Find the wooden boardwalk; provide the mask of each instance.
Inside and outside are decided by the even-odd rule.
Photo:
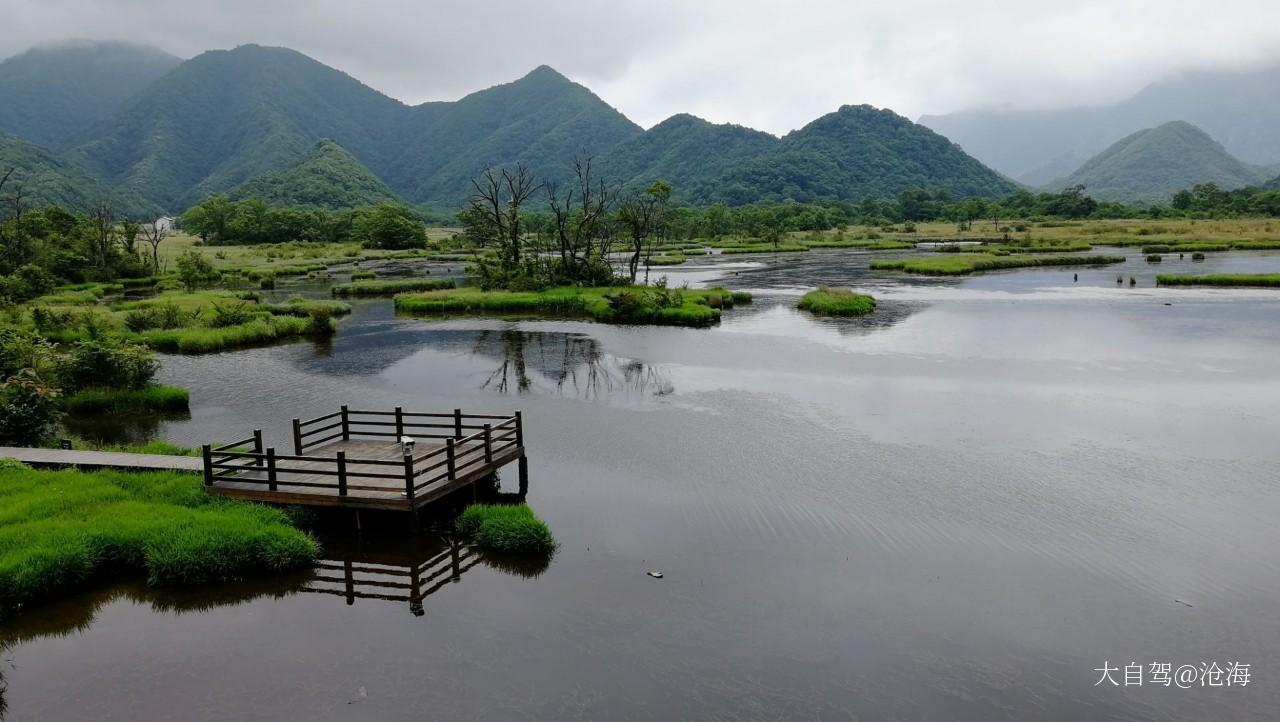
[[[0,458],[12,458],[34,466],[67,467],[90,469],[105,468],[158,471],[165,470],[199,472],[204,468],[200,457],[193,457],[81,450],[13,447],[0,447]]]
[[[411,511],[496,473],[500,468],[514,461],[519,464],[521,491],[527,489],[527,469],[520,412],[503,416],[454,413],[412,413],[398,408],[393,411],[359,411],[343,406],[338,412],[306,421],[293,420],[294,454],[281,454],[264,445],[260,429],[247,439],[216,447],[204,445],[202,464],[207,492],[229,497],[271,503]],[[413,439],[410,445],[401,444],[401,439]]]

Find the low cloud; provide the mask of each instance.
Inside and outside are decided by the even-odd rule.
[[[450,98],[521,76],[537,65],[548,64],[591,88],[640,124],[649,126],[679,111],[783,133],[845,103],[866,103],[891,108],[910,117],[977,106],[1052,107],[1109,102],[1135,92],[1149,82],[1190,69],[1253,67],[1280,62],[1280,4],[1269,0],[1079,0],[1072,2],[972,0],[966,3],[902,0],[892,4],[802,0],[789,3],[715,0],[692,3],[564,0],[554,3],[372,0],[362,3],[332,0],[225,0],[216,4],[151,0],[7,0],[0,55],[9,56],[37,44],[69,38],[124,39],[155,45],[186,58],[207,49],[254,43],[292,47],[409,103]]]

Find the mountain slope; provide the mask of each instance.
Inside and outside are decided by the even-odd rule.
[[[1116,141],[1136,131],[1179,119],[1188,121],[1222,142],[1229,153],[1250,163],[1273,164],[1280,161],[1280,65],[1256,70],[1198,72],[1152,85],[1124,101],[1109,106],[1043,111],[975,110],[919,118],[921,123],[952,139],[971,154],[1001,172],[1028,183],[1049,177],[1042,167],[1065,155],[1077,158],[1088,158]]]
[[[3,191],[5,196],[11,195],[20,186],[29,206],[34,207],[55,204],[69,209],[82,211],[102,202],[111,203],[119,215],[141,218],[154,217],[157,208],[134,195],[116,192],[85,169],[71,162],[59,158],[49,151],[10,134],[0,133],[0,178],[12,171]]]
[[[824,198],[855,200],[867,197],[887,197],[908,189],[944,190],[958,196],[995,196],[1014,192],[1016,185],[978,162],[945,138],[890,111],[864,106],[845,106],[785,136],[775,150],[727,173],[710,198],[731,203],[747,203],[757,199],[806,201]]]
[[[62,147],[91,126],[112,116],[145,87],[176,67],[182,60],[156,48],[125,43],[81,41],[71,41],[54,45],[40,46],[0,62],[0,132],[7,132],[34,143],[53,148]]]
[[[381,142],[405,106],[343,74],[292,50],[249,45],[226,51],[209,51],[194,58],[153,84],[94,138],[76,149],[77,156],[111,182],[143,195],[170,210],[179,210],[215,192],[226,190],[256,175],[286,168],[298,162],[321,138],[333,138],[366,163],[376,163],[380,156],[396,149]]]
[[[619,180],[630,189],[641,189],[660,178],[672,183],[678,201],[705,199],[714,194],[713,184],[738,165],[751,161],[778,148],[780,140],[770,134],[736,125],[712,123],[688,114],[679,114],[617,145],[599,160],[602,175]]]
[[[1271,174],[1265,168],[1249,165],[1232,156],[1217,142],[1202,130],[1186,122],[1175,121],[1129,135],[1090,160],[1075,172],[1052,185],[1059,187],[1083,185],[1089,195],[1100,200],[1128,202],[1165,202],[1178,190],[1189,188],[1198,183],[1214,182],[1224,190],[1264,183]]]
[[[433,103],[413,109],[413,117],[402,127],[403,150],[384,176],[389,185],[416,203],[457,206],[470,194],[472,180],[489,167],[523,162],[545,179],[560,180],[569,178],[575,154],[597,155],[644,131],[593,93],[544,65],[519,80],[474,93],[452,103]]]
[[[289,168],[254,177],[229,191],[227,195],[233,199],[256,198],[276,206],[322,208],[332,210],[364,207],[387,203],[404,203],[380,179],[335,141],[325,139],[316,144],[299,163]]]

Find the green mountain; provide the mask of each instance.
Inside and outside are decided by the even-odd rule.
[[[1153,128],[1136,132],[1122,139],[1088,161],[1076,171],[1052,185],[1056,187],[1083,185],[1089,195],[1097,199],[1127,202],[1165,202],[1176,192],[1199,183],[1213,182],[1225,190],[1264,183],[1271,174],[1264,168],[1247,164],[1228,153],[1224,147],[1199,128],[1183,121],[1173,121]]]
[[[854,200],[866,197],[887,197],[908,189],[945,190],[957,196],[997,196],[1013,192],[1018,186],[976,161],[947,139],[888,110],[862,105],[842,107],[785,136],[774,151],[733,168],[717,184],[709,199],[733,203],[747,203],[758,199],[807,201],[822,198]]]
[[[114,115],[136,94],[181,63],[180,59],[153,47],[114,42],[70,41],[54,45],[40,46],[0,62],[0,130],[46,147],[61,148],[95,124]]]
[[[234,200],[257,198],[275,206],[321,208],[332,210],[364,207],[387,203],[404,204],[377,176],[335,141],[326,139],[316,144],[300,162],[288,168],[254,177],[229,191],[228,196]]]
[[[1064,157],[1074,167],[1129,134],[1180,118],[1194,124],[1222,142],[1229,153],[1250,163],[1273,164],[1280,162],[1280,65],[1256,69],[1193,72],[1151,85],[1131,97],[1111,105],[1039,111],[1002,109],[971,110],[919,118],[921,123],[952,139],[981,161],[1019,181],[1038,186],[1069,171],[1061,168]]]
[[[544,178],[558,180],[569,179],[576,154],[598,155],[627,139],[641,135],[644,131],[587,89],[544,65],[517,81],[476,92],[452,103],[432,103],[417,107],[401,133],[403,146],[385,177],[390,185],[413,202],[456,207],[470,194],[473,180],[485,169],[497,165],[524,163]]]
[[[603,175],[620,180],[630,189],[639,190],[660,178],[673,184],[677,200],[684,202],[698,202],[714,196],[715,185],[722,177],[736,167],[773,151],[780,143],[779,139],[767,133],[732,124],[714,124],[688,114],[679,114],[666,120],[647,131],[623,141],[603,155],[600,166]]]
[[[52,204],[75,210],[88,210],[91,206],[104,202],[112,204],[118,214],[138,218],[154,218],[158,208],[135,195],[118,192],[100,181],[87,170],[70,161],[58,157],[50,151],[12,135],[0,132],[0,177],[10,174],[2,195],[9,196],[20,186],[29,206],[36,207]]]
[[[292,204],[340,206],[390,193],[423,207],[456,208],[471,194],[473,180],[487,167],[525,163],[544,181],[570,180],[576,156],[592,155],[602,176],[635,188],[661,177],[674,182],[679,201],[749,203],[756,200],[885,197],[910,188],[945,190],[957,195],[996,195],[1013,191],[1013,184],[975,161],[946,139],[891,112],[863,106],[844,108],[782,138],[738,126],[713,124],[680,114],[645,132],[586,88],[543,65],[517,81],[476,92],[457,101],[407,106],[334,69],[291,50],[250,45],[198,55],[147,86],[108,121],[96,124],[63,159],[85,168],[127,197],[144,198],[169,212],[178,212],[215,192],[258,193]],[[332,146],[315,147],[323,139],[332,139]]]
[[[212,194],[227,190],[255,176],[289,167],[301,161],[317,141],[331,137],[368,164],[395,151],[394,144],[383,143],[405,106],[343,74],[292,50],[248,45],[228,51],[208,51],[188,61],[153,84],[108,125],[100,127],[94,137],[73,152],[108,181],[143,195],[170,210],[180,210]]]

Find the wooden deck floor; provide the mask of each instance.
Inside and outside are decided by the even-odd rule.
[[[96,451],[14,447],[0,447],[0,458],[13,458],[33,466],[70,467],[91,469],[96,468],[109,468],[133,470],[169,470],[198,472],[202,471],[202,459],[195,457]]]
[[[237,472],[233,479],[219,478],[206,488],[209,492],[231,497],[273,503],[399,510],[416,509],[432,501],[493,474],[499,468],[524,456],[523,447],[513,447],[494,454],[490,462],[483,462],[484,448],[481,442],[463,443],[455,446],[456,466],[463,470],[451,479],[442,479],[418,490],[412,500],[408,499],[403,478],[363,478],[359,474],[386,474],[397,471],[394,466],[361,464],[357,460],[386,461],[390,462],[403,460],[400,444],[383,440],[352,439],[335,441],[307,449],[306,456],[326,458],[324,462],[314,461],[290,462],[291,471],[278,470],[276,490],[272,492],[264,482],[267,478],[266,470],[259,467]],[[319,472],[335,468],[333,460],[340,450],[347,455],[346,470],[351,476],[351,485],[374,488],[350,489],[345,497],[340,495],[333,475]],[[419,441],[414,450],[416,457],[442,447],[443,444]],[[298,484],[326,484],[322,487],[302,486]]]

